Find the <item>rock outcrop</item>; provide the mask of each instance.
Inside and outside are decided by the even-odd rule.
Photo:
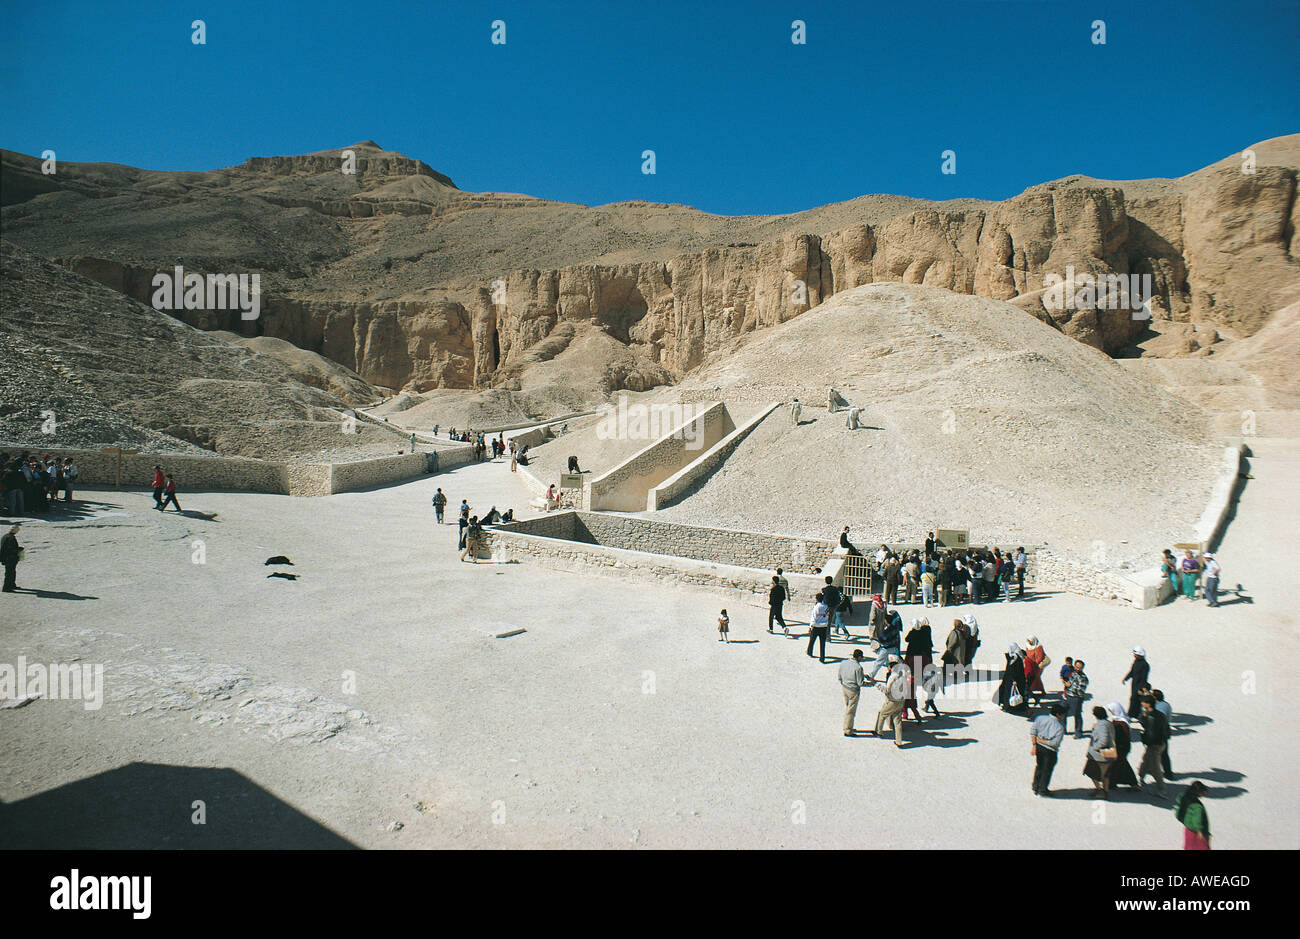
[[[684,207],[633,203],[586,207],[497,193],[468,194],[425,164],[366,142],[354,145],[357,174],[340,173],[341,149],[297,157],[254,158],[231,170],[168,174],[92,164],[62,164],[57,183],[39,175],[34,158],[4,153],[5,236],[146,303],[153,275],[178,263],[207,272],[258,271],[263,279],[261,317],[250,325],[228,311],[187,310],[175,314],[195,326],[272,336],[325,356],[378,385],[393,388],[488,388],[526,381],[520,367],[539,358],[532,350],[565,323],[591,325],[627,346],[639,364],[618,369],[630,388],[661,375],[679,379],[741,333],[779,325],[846,289],[880,281],[927,285],[1011,302],[1077,340],[1113,355],[1127,354],[1152,331],[1171,334],[1147,353],[1204,354],[1220,339],[1252,335],[1300,280],[1300,263],[1294,254],[1299,136],[1256,144],[1257,168],[1248,174],[1234,157],[1181,179],[1110,183],[1077,176],[1033,187],[1006,202],[929,202],[877,196],[779,218],[710,216]],[[1054,303],[1048,278],[1149,276],[1151,295],[1107,309],[1087,302]],[[243,214],[242,226],[228,217],[233,207]]]

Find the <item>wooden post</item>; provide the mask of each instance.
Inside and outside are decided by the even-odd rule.
[[[115,478],[115,488],[120,489],[121,476],[123,464],[123,454],[135,455],[141,451],[130,449],[126,449],[119,447],[110,447],[108,448],[101,448],[101,452],[108,454],[116,454],[117,460]]]

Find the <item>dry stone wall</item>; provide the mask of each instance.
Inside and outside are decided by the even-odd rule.
[[[609,471],[590,480],[584,488],[583,507],[590,510],[639,511],[647,508],[649,490],[667,479],[736,428],[724,402],[717,402]]]

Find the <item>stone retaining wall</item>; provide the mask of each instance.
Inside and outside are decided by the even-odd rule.
[[[247,458],[169,453],[146,453],[122,455],[121,485],[132,488],[151,487],[155,463],[174,475],[179,492],[202,490],[231,490],[315,497],[418,478],[428,472],[429,454],[417,452],[335,464],[281,463]],[[60,458],[71,456],[78,469],[78,486],[114,486],[118,456],[97,450],[39,447],[0,443],[0,450],[15,454],[27,450]],[[438,451],[439,472],[473,461],[472,446]]]
[[[759,423],[780,406],[778,402],[772,402],[748,420],[725,436],[714,446],[698,458],[658,485],[650,489],[647,498],[647,510],[657,510],[665,508],[680,500],[692,487],[716,471],[735,448],[750,432]]]
[[[565,533],[573,530],[579,513],[565,512],[506,526],[485,529],[485,551],[498,561],[530,561],[560,570],[580,573],[607,572],[623,578],[630,576],[656,582],[668,581],[712,588],[742,595],[745,599],[766,601],[773,570],[749,568],[728,564],[717,564],[685,557],[671,556],[569,540]],[[801,597],[810,597],[818,589],[822,579],[816,575],[791,573],[786,569],[792,592]]]
[[[649,491],[667,479],[736,428],[724,402],[716,402],[610,470],[588,481],[583,491],[583,508],[589,510],[639,511],[647,509]],[[695,440],[686,440],[687,434]]]
[[[822,567],[831,553],[832,544],[827,541],[769,534],[691,526],[616,514],[564,511],[493,528],[494,533],[514,534],[569,541],[578,548],[597,547],[627,550],[642,553],[766,571],[769,583],[771,571],[779,567],[790,573],[812,574],[815,568]]]

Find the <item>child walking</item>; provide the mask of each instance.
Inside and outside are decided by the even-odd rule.
[[[729,618],[726,610],[722,608],[718,621],[719,641],[729,642]]]

